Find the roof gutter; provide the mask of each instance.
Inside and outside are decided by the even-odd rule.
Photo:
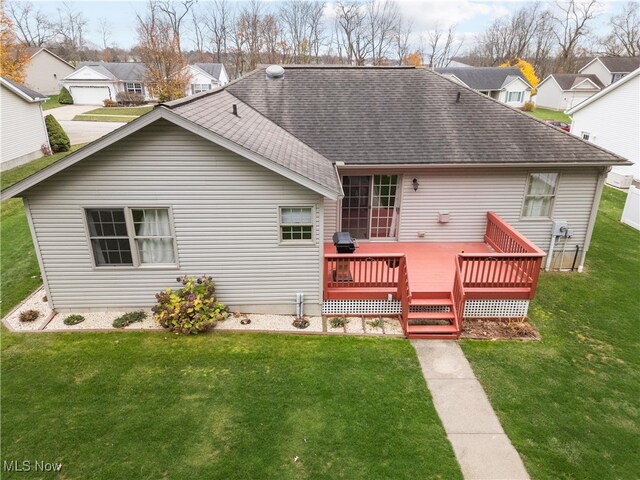
[[[346,170],[371,170],[375,169],[382,170],[394,170],[401,169],[405,170],[416,169],[449,168],[482,168],[486,167],[495,168],[503,167],[544,168],[571,167],[591,167],[616,166],[628,166],[634,163],[627,160],[621,160],[617,162],[591,162],[537,163],[528,162],[526,163],[483,163],[465,164],[459,163],[455,164],[449,163],[425,164],[424,163],[408,164],[345,164],[341,162],[337,163],[335,167]]]

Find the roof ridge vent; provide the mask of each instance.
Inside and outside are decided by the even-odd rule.
[[[279,65],[274,64],[266,68],[266,78],[270,80],[280,80],[284,78],[285,71],[283,67]]]

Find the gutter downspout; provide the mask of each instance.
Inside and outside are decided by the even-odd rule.
[[[53,154],[50,143],[48,130],[46,126],[46,123],[44,118],[45,116],[42,107],[43,101],[39,102],[40,115],[42,120],[42,126],[43,124],[46,140],[46,144],[48,148],[48,151],[52,153]]]
[[[578,268],[578,273],[583,271],[587,252],[589,248],[593,231],[595,225],[599,204],[603,191],[606,178],[612,167],[608,167],[603,169],[603,170],[599,177],[593,202],[588,226],[587,230],[582,254]]]

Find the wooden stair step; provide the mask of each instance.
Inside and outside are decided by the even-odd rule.
[[[412,297],[410,304],[410,306],[452,306],[453,304],[452,300],[449,297],[445,298],[416,298],[418,299]]]
[[[409,325],[408,330],[408,334],[427,334],[431,333],[436,334],[458,334],[457,326],[451,325]]]
[[[447,299],[451,297],[451,292],[449,291],[422,292],[422,291],[412,291],[411,295],[412,299],[442,299],[447,298]]]
[[[408,312],[408,320],[428,320],[439,319],[437,320],[444,319],[454,319],[454,315],[453,312]]]

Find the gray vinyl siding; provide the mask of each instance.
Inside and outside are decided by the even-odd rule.
[[[333,242],[332,237],[334,233],[340,230],[337,223],[337,217],[338,201],[333,200],[325,198],[324,201],[324,242]]]
[[[26,68],[26,73],[25,84],[35,90],[46,95],[55,95],[59,93],[61,87],[59,81],[73,72],[74,68],[54,56],[46,51],[42,50],[32,58]]]
[[[41,107],[39,102],[29,103],[3,86],[0,90],[0,105],[2,110],[1,121],[1,161],[0,170],[5,170],[43,156],[41,149],[43,144],[48,145],[47,134],[43,119]]]
[[[71,309],[148,307],[154,304],[154,294],[162,289],[178,287],[176,276],[208,274],[214,276],[220,300],[234,308],[253,307],[258,311],[295,312],[295,293],[303,292],[307,304],[319,304],[321,300],[321,233],[322,197],[299,185],[227,150],[167,122],[158,121],[84,160],[26,192],[37,241],[42,257],[45,275],[54,309]],[[85,229],[83,207],[170,207],[174,222],[179,266],[172,268],[94,267]],[[313,242],[295,245],[281,244],[279,240],[279,205],[314,206],[316,235]]]
[[[552,219],[538,219],[522,218],[521,214],[528,173],[542,171],[556,171],[560,173],[552,217],[558,220],[567,220],[575,235],[567,244],[567,248],[575,248],[576,243],[581,246],[585,243],[591,209],[600,171],[595,168],[552,169],[515,169],[498,168],[494,169],[452,169],[415,171],[404,175],[399,237],[400,241],[421,241],[444,242],[482,241],[486,224],[486,211],[493,210],[545,251],[549,249]],[[450,223],[438,224],[438,214],[442,211],[450,212]],[[420,184],[418,191],[414,193],[411,181],[414,176],[418,176]],[[418,237],[419,230],[427,234],[424,239]]]

